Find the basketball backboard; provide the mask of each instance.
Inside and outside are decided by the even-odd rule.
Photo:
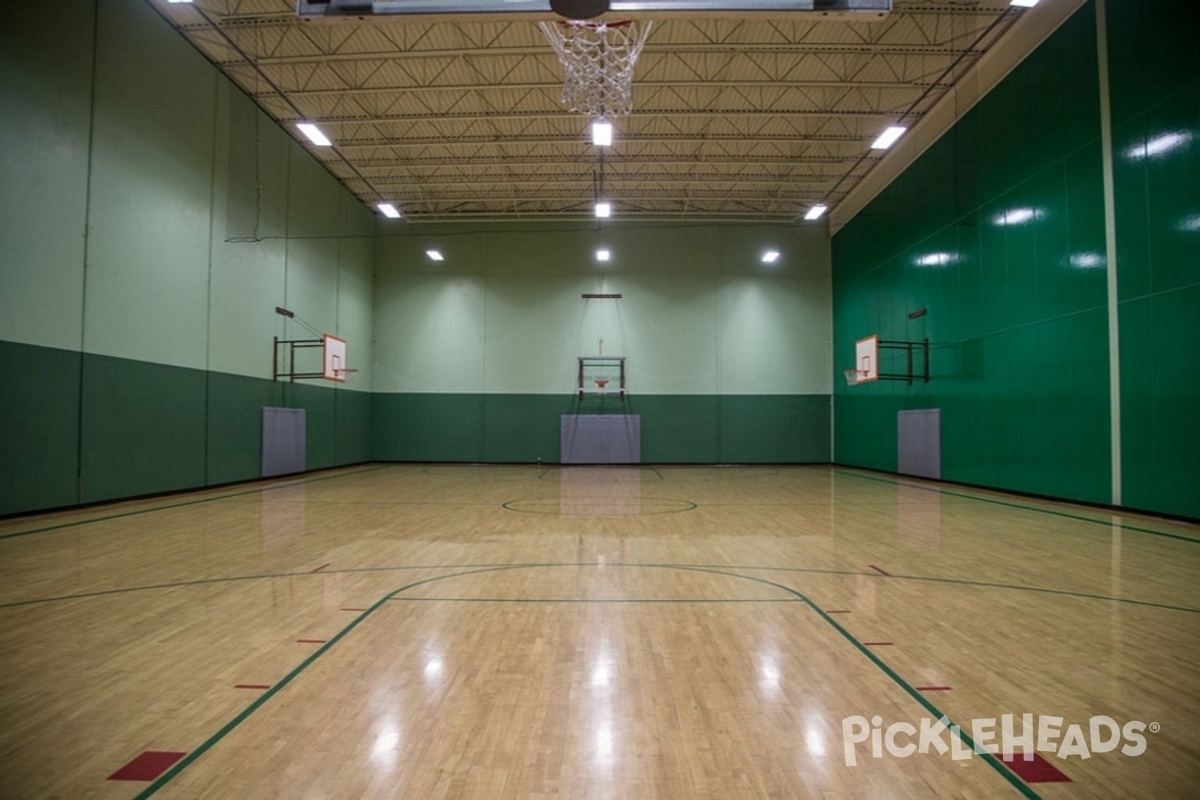
[[[872,335],[856,341],[856,351],[855,370],[857,374],[857,383],[879,380],[878,367],[878,335]]]
[[[347,345],[346,341],[326,333],[322,338],[323,346],[323,378],[345,383],[347,371]]]

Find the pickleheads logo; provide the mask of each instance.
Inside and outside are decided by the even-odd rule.
[[[1135,757],[1144,753],[1147,747],[1146,732],[1159,733],[1159,724],[1131,721],[1121,724],[1107,715],[1092,716],[1086,724],[1071,724],[1064,727],[1064,717],[1007,714],[998,718],[972,719],[968,734],[944,716],[936,720],[924,717],[917,726],[907,722],[895,722],[885,728],[881,717],[850,716],[842,720],[843,741],[846,766],[857,765],[858,745],[868,742],[872,758],[883,758],[884,752],[899,759],[936,750],[940,755],[950,752],[954,760],[963,760],[982,754],[1013,754],[1012,758],[1033,761],[1035,751],[1055,754],[1061,759],[1076,757],[1082,759],[1119,750],[1124,756]]]

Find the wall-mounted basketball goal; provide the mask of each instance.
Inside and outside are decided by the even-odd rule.
[[[293,381],[307,379],[321,379],[344,383],[348,376],[358,371],[347,367],[347,342],[330,334],[323,334],[319,339],[286,339],[274,338],[273,357],[273,379]],[[319,350],[319,363],[306,353]]]
[[[606,395],[612,393],[623,399],[626,392],[626,382],[625,357],[621,356],[578,356],[577,385],[578,396],[582,399],[585,394]]]
[[[856,341],[856,359],[854,367],[843,371],[847,384],[854,385],[880,380],[902,380],[911,385],[915,381],[930,382],[929,342],[927,338],[918,342],[911,341],[881,340],[875,334]],[[893,354],[885,366],[880,363],[881,351]]]

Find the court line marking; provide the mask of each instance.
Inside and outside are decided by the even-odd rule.
[[[311,655],[195,749],[191,751],[134,798],[138,800],[149,798],[219,742],[361,623],[401,593],[418,586],[442,580],[505,570],[527,568],[531,569],[574,565],[532,564],[503,566],[479,569],[422,579],[387,593],[367,610],[332,637]],[[827,623],[936,719],[945,720],[947,726],[970,750],[975,750],[974,740],[959,728],[943,713],[804,594],[788,586],[755,576],[741,575],[716,569],[673,565],[637,565],[715,574],[759,583],[777,588],[809,606]],[[1039,796],[999,759],[985,751],[977,755],[1028,800],[1042,800]]]
[[[1061,517],[1108,527],[1116,525],[1124,531],[1130,531],[1172,539],[1200,545],[1200,538],[1148,529],[1111,521],[1098,520],[1066,512],[1015,503],[992,498],[967,494],[934,486],[927,486],[879,476],[867,475],[834,468],[833,473],[861,479],[942,494],[952,497],[962,498],[995,505]],[[1115,509],[1107,512],[1098,512],[1118,516],[1122,515],[1120,510]],[[1141,515],[1141,512],[1131,511],[1130,514]],[[1046,502],[1056,502],[1051,499]],[[1067,503],[1071,501],[1062,500]]]
[[[150,508],[133,510],[111,515],[66,523],[29,530],[0,534],[0,541],[34,534],[50,532],[107,521],[173,509],[271,491],[362,474],[386,468],[389,465],[380,465],[341,474],[316,477],[264,487],[260,487],[218,496],[202,498]],[[62,511],[48,513],[77,513],[77,509],[69,509]],[[112,502],[139,502],[136,500],[123,500],[117,499]],[[205,491],[203,488],[195,491]]]
[[[502,568],[528,566],[585,567],[600,566],[595,562],[563,562],[552,564],[425,565],[351,568],[324,571],[320,573],[296,572],[213,578],[103,590],[51,597],[0,603],[0,610],[39,604],[102,597],[119,594],[245,581],[319,577],[348,574],[467,568]],[[889,574],[886,579],[922,581],[976,587],[1051,594],[1079,599],[1121,603],[1157,609],[1200,614],[1200,609],[1134,599],[1091,594],[1058,589],[928,576]],[[767,566],[735,565],[679,565],[655,563],[609,563],[615,567],[657,567],[746,570],[854,577],[884,577],[872,572]]]
[[[475,598],[453,597],[392,597],[389,602],[433,602],[478,603],[585,604],[711,604],[796,603],[803,602],[796,598],[757,598],[735,599],[728,598],[706,599],[687,598],[683,599],[648,599],[640,598],[618,599],[590,598]]]
[[[633,517],[654,516],[692,511],[700,507],[695,502],[673,498],[639,497],[636,504],[639,509],[638,513],[619,513],[597,514],[581,512],[577,515],[569,514],[565,516],[610,517]],[[561,510],[563,502],[560,496],[540,498],[521,498],[502,503],[500,508],[519,513],[560,517],[564,516]],[[619,501],[597,498],[593,501],[582,502],[567,501],[566,506],[570,508],[610,508],[619,505]],[[512,504],[534,503],[559,504],[559,510],[535,510],[511,506]],[[646,511],[640,510],[642,504],[650,504],[650,509]]]

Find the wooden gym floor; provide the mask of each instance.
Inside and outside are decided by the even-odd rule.
[[[0,796],[7,798],[621,798],[1015,798],[1196,797],[1200,777],[1200,526],[829,467],[536,468],[531,466],[374,465],[257,484],[0,522]],[[873,756],[870,739],[905,721],[917,729],[945,717],[965,730],[1006,713],[1054,728],[1033,764],[949,751]],[[1096,716],[1145,725],[1143,754],[1080,753]],[[864,736],[848,766],[844,725]],[[970,744],[947,733],[938,740],[963,749]],[[1072,740],[1076,755],[1048,752]]]

